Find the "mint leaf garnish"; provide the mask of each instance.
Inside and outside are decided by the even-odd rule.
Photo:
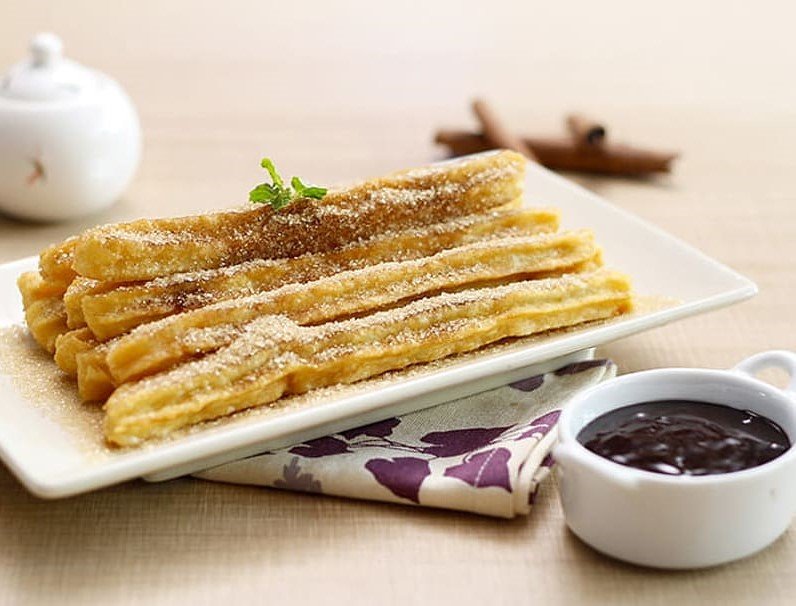
[[[314,186],[307,186],[302,183],[298,177],[293,177],[291,180],[291,185],[297,197],[303,197],[317,199],[321,199],[327,194],[327,189],[325,188]]]
[[[299,198],[323,199],[327,192],[326,188],[305,185],[298,177],[291,178],[291,187],[286,187],[283,180],[277,171],[272,161],[268,157],[261,160],[261,166],[269,173],[272,183],[266,183],[260,184],[250,191],[249,196],[250,202],[255,203],[270,204],[273,209],[277,211]]]
[[[261,167],[265,168],[268,172],[273,182],[274,186],[281,188],[284,186],[283,180],[276,170],[276,169],[272,161],[268,158],[263,158],[261,161]]]

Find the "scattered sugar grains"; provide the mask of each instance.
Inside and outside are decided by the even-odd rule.
[[[445,237],[460,234],[460,246],[475,241],[487,242],[511,236],[526,236],[535,223],[527,217],[527,211],[492,211],[482,214],[464,216],[419,228],[389,231],[360,242],[349,243],[331,254],[306,254],[286,259],[257,259],[226,267],[179,273],[153,279],[147,282],[113,288],[112,296],[129,296],[130,300],[124,307],[127,311],[146,310],[159,304],[170,306],[178,310],[193,309],[227,299],[249,295],[279,287],[287,283],[312,281],[340,272],[369,266],[377,262],[403,261],[423,257],[445,248]],[[396,239],[405,243],[415,241],[412,245],[395,246]],[[485,233],[479,233],[478,225],[483,226]],[[263,285],[262,280],[270,271],[270,275]],[[466,233],[475,227],[475,233]],[[517,225],[511,223],[519,218]]]
[[[543,246],[563,237],[559,234],[541,234],[533,236],[513,236],[495,240],[476,242],[454,249],[450,249],[428,257],[400,262],[389,262],[324,277],[312,282],[288,284],[272,291],[225,300],[204,307],[195,313],[203,315],[218,312],[222,314],[232,310],[267,306],[274,302],[304,295],[311,288],[325,287],[330,293],[342,292],[348,289],[347,285],[356,279],[357,284],[375,283],[383,285],[385,276],[393,276],[383,289],[397,298],[402,298],[429,288],[434,289],[463,284],[473,279],[491,278],[490,269],[481,263],[452,267],[448,259],[471,259],[472,255],[483,251],[499,254],[524,245]],[[174,315],[136,327],[130,334],[138,338],[148,338],[181,320],[180,316]],[[315,304],[318,309],[326,307],[334,308],[335,302],[321,299]],[[543,251],[551,260],[558,257],[558,251],[547,249]],[[413,278],[407,281],[404,276],[413,274]]]
[[[62,373],[54,364],[52,358],[37,345],[23,326],[15,325],[0,328],[0,367],[5,375],[11,376],[13,388],[26,403],[63,428],[72,439],[74,444],[91,460],[107,458],[111,452],[104,442],[102,431],[103,413],[100,406],[80,402],[74,381]]]
[[[497,165],[467,167],[468,160],[462,162],[466,170],[453,181],[448,173],[452,165],[425,167],[404,172],[389,179],[388,183],[368,182],[341,189],[331,189],[322,201],[300,199],[278,213],[269,212],[267,208],[253,209],[249,207],[212,213],[202,218],[202,224],[191,230],[182,229],[181,220],[161,220],[157,223],[144,221],[98,228],[86,234],[105,245],[114,240],[137,242],[147,245],[165,245],[188,242],[220,244],[213,219],[220,215],[230,218],[223,242],[231,259],[250,257],[246,249],[267,245],[269,258],[288,257],[314,250],[327,250],[346,242],[354,242],[388,230],[398,216],[411,217],[414,224],[430,224],[458,209],[466,210],[468,206],[461,203],[464,196],[480,185],[505,181],[508,188],[512,177],[521,173],[522,167],[509,161]],[[471,212],[485,211],[490,204],[486,199],[482,202],[473,199]],[[283,234],[282,239],[265,241],[260,237],[265,231]],[[308,243],[304,236],[297,241],[298,234],[314,233],[317,237]],[[318,231],[318,225],[333,225],[335,229]]]
[[[328,404],[335,401],[368,393],[413,379],[423,378],[454,367],[524,349],[553,338],[597,326],[606,325],[621,320],[615,319],[594,321],[576,326],[559,329],[524,337],[506,339],[476,350],[389,372],[351,384],[339,384],[314,389],[304,394],[285,396],[272,403],[239,411],[230,416],[204,422],[194,426],[178,430],[171,435],[153,443],[166,442],[196,433],[254,422],[300,410]],[[647,312],[676,304],[675,300],[643,298],[635,309],[640,313],[642,308]]]
[[[383,344],[409,342],[423,342],[461,329],[468,325],[477,325],[482,319],[472,316],[472,304],[484,304],[484,311],[489,314],[488,305],[493,302],[500,302],[510,295],[526,293],[554,293],[568,294],[589,289],[592,285],[588,276],[573,274],[561,278],[518,282],[490,288],[466,290],[417,300],[400,307],[378,312],[364,317],[312,326],[300,326],[284,316],[264,316],[247,324],[238,338],[225,348],[203,358],[183,364],[170,371],[149,377],[137,384],[142,389],[182,383],[201,375],[211,375],[229,368],[238,368],[240,378],[250,374],[249,366],[254,364],[260,368],[260,373],[279,369],[272,356],[263,366],[253,361],[256,355],[265,351],[284,352],[294,351],[299,355],[311,357],[353,351],[359,344],[346,342],[351,335],[366,335],[362,341],[366,345],[376,340]],[[469,315],[457,316],[457,308],[467,311]],[[598,276],[604,273],[599,271],[592,275]],[[421,319],[412,326],[412,320]]]

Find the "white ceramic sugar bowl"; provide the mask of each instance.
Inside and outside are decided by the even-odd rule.
[[[40,221],[65,220],[99,210],[112,204],[123,192],[134,175],[140,157],[141,135],[138,117],[132,102],[121,87],[109,77],[63,57],[61,41],[56,35],[45,33],[34,37],[30,46],[30,57],[13,66],[0,81],[0,212],[24,219]]]

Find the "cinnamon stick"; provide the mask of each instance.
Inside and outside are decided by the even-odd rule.
[[[547,138],[523,137],[522,141],[533,151],[539,163],[551,169],[626,176],[640,176],[656,173],[667,173],[671,171],[671,164],[678,154],[647,150],[619,144],[609,144],[587,147],[576,144],[571,138]],[[436,142],[447,146],[453,156],[469,154],[496,148],[484,135],[465,131],[451,130],[440,130],[435,137]]]
[[[584,146],[600,146],[605,142],[606,136],[606,129],[602,124],[581,114],[571,114],[566,117],[566,125],[569,132],[575,143]]]
[[[535,154],[523,140],[515,135],[508,129],[503,124],[496,114],[484,100],[480,99],[476,99],[472,104],[472,108],[482,127],[483,135],[486,139],[491,147],[510,149],[520,153],[532,160],[536,160]]]

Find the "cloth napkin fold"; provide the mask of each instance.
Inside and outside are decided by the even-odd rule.
[[[253,485],[354,498],[451,509],[505,518],[529,513],[539,484],[553,463],[549,454],[555,439],[555,425],[562,405],[576,393],[616,374],[616,366],[608,360],[600,359],[573,363],[546,374],[532,376],[505,386],[400,417],[393,418],[209,469],[195,475],[206,480]]]

